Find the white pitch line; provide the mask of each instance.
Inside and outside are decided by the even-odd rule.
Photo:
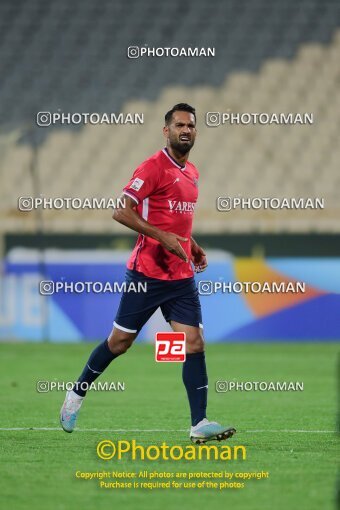
[[[241,431],[239,432],[250,433],[317,433],[315,434],[322,433],[336,433],[336,431],[334,430],[298,430],[300,429],[294,430],[289,429],[277,430],[270,430],[260,429],[258,430],[247,430]]]
[[[149,433],[165,433],[188,432],[190,429],[178,429],[174,430],[164,429],[106,429],[91,428],[87,429],[75,429],[76,432],[124,432],[128,433],[132,432]],[[239,430],[238,433],[295,433],[318,434],[330,434],[337,432],[333,430],[291,430],[287,429],[279,430],[274,430],[258,429],[256,430]],[[12,427],[10,428],[0,428],[0,431],[60,431],[63,429],[60,427],[40,427],[42,428],[34,427]]]

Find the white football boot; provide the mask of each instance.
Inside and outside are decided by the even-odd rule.
[[[213,440],[221,441],[228,438],[232,436],[236,433],[236,428],[229,426],[223,426],[215,422],[209,421],[206,417],[195,426],[192,426],[190,432],[190,438],[193,443],[198,444],[203,444],[208,441]]]
[[[73,432],[80,409],[84,399],[84,397],[79,396],[72,391],[67,391],[65,399],[62,407],[60,413],[60,423],[64,431],[69,433]]]

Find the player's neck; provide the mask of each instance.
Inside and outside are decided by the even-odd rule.
[[[189,152],[184,155],[181,154],[175,151],[169,146],[166,147],[166,148],[169,154],[180,166],[184,167],[186,165],[187,159],[188,161]]]

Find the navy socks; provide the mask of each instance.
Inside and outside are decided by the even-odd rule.
[[[90,384],[96,380],[99,376],[107,367],[118,355],[112,353],[109,348],[107,338],[103,343],[99,344],[92,352],[85,367],[76,384],[74,385],[73,390],[76,394],[82,397],[86,396],[86,391]],[[85,383],[83,385],[80,383]]]
[[[190,405],[192,425],[194,426],[206,417],[207,399],[208,380],[205,361],[205,352],[186,354],[186,360],[183,365],[183,370],[182,374],[183,380],[187,393]]]
[[[208,380],[207,375],[204,352],[187,354],[186,359],[183,365],[182,377],[187,393],[190,405],[192,426],[194,426],[206,417]],[[86,396],[86,390],[99,376],[118,355],[112,353],[108,346],[107,340],[97,346],[92,352],[84,369],[73,389],[76,394],[82,397]]]

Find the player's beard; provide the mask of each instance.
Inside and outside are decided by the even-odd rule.
[[[187,154],[192,148],[194,144],[194,139],[189,140],[191,141],[183,142],[179,140],[170,139],[169,142],[170,142],[170,146],[173,150],[173,151],[178,153],[182,155],[183,156]]]

